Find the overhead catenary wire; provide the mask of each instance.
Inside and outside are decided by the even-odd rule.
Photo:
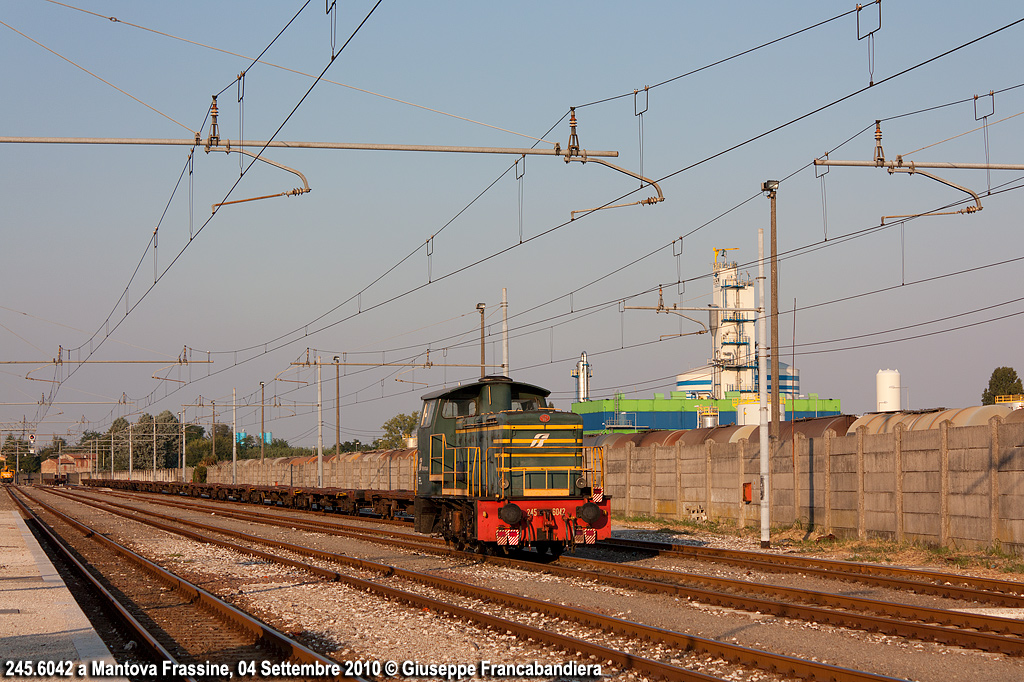
[[[793,37],[820,27],[859,11],[860,6],[856,9],[846,11],[832,17],[734,54],[646,87],[645,89],[655,89],[712,68],[786,40]],[[576,108],[583,108],[624,98],[634,95],[635,91],[597,100],[576,106]],[[876,4],[880,4],[880,0],[873,0],[873,2],[865,3],[864,7]]]
[[[115,331],[123,321],[127,318],[131,311],[138,307],[141,303],[158,284],[193,242],[194,240],[203,230],[216,216],[216,211],[202,225],[160,274],[153,283],[132,306],[128,306],[127,295],[123,297],[126,304],[126,314],[114,326]],[[378,0],[363,19],[353,31],[349,37],[324,68],[320,75],[322,77],[369,19],[380,5],[383,0]],[[287,123],[306,99],[319,82],[319,77],[309,87],[278,127],[269,140],[274,140]],[[260,151],[235,181],[231,186],[225,195],[223,201],[227,200],[252,166],[258,159],[263,150]],[[103,338],[98,345],[94,348],[90,350],[89,357],[103,344]],[[65,381],[78,370],[76,368],[71,371]],[[129,282],[128,288],[133,280],[134,282],[135,273],[133,273],[132,278]],[[108,316],[107,320],[101,328],[109,322],[110,316]],[[276,41],[280,34],[273,39]],[[111,330],[108,330],[107,335],[108,337]],[[137,272],[139,266],[136,266],[136,274]],[[148,250],[148,245],[143,257]],[[94,337],[99,334],[98,330]],[[79,349],[85,346],[84,343]],[[181,177],[179,176],[179,185]]]
[[[881,229],[885,229],[889,226],[875,226],[875,227],[859,230],[852,234],[845,237],[834,238],[834,240],[828,244],[824,245],[818,244],[813,244],[809,246],[814,250],[828,246],[834,246],[843,242],[850,238],[856,238],[859,236],[864,236],[874,231]],[[794,249],[793,253],[786,253],[782,254],[783,259],[793,257],[799,254],[800,248]],[[657,287],[652,287],[642,292],[633,295],[637,296],[649,293]],[[608,302],[601,304],[605,306],[617,304],[617,298],[616,301]],[[709,275],[702,275],[698,277],[691,278],[692,281]],[[225,368],[224,370],[219,370],[213,374],[218,374],[230,368]],[[552,319],[552,317],[542,322],[546,324]],[[841,144],[845,144],[853,137],[847,139],[847,141]],[[994,265],[998,265],[1002,263],[991,264]],[[541,324],[539,321],[534,324]],[[804,306],[805,308],[814,306]],[[805,166],[803,168],[805,169],[809,166]],[[984,267],[991,267],[989,266],[981,266]],[[660,247],[663,249],[667,247]],[[595,308],[601,306],[594,306]],[[561,316],[555,316],[556,318]]]
[[[4,26],[40,47],[89,75],[105,84],[171,122],[183,128],[193,135],[198,133],[184,124],[114,84],[89,70],[67,57],[49,47],[34,39],[10,25],[0,19],[0,25]]]
[[[870,230],[871,229],[877,229],[878,227],[874,228],[868,228],[868,230],[860,230],[862,233]],[[884,225],[883,228],[885,227]],[[787,255],[786,257],[788,257]]]
[[[662,182],[740,148],[841,103],[866,91],[902,76],[935,61],[1024,22],[1023,18],[998,28],[904,69],[879,81],[872,86],[863,87],[743,141],[661,177],[657,182]],[[571,220],[556,225],[529,238],[520,243],[511,245],[432,280],[428,283],[414,288],[404,293],[386,300],[374,307],[390,303],[436,282],[444,280],[511,251],[518,247],[548,235],[572,223]],[[324,331],[346,321],[352,317],[345,317],[337,321],[319,328],[314,333]],[[619,202],[634,192],[631,191],[605,203],[604,206]],[[588,216],[592,211],[582,213]],[[333,310],[337,310],[341,306],[336,306]]]
[[[260,56],[255,58],[154,29],[116,17],[104,15],[56,0],[44,0],[47,2],[121,25],[130,27],[220,53],[252,61],[252,65],[259,64],[308,78],[317,78],[312,74],[263,60],[262,57],[266,50]],[[323,82],[397,103],[495,130],[538,142],[554,144],[545,139],[532,136],[456,114],[404,100],[329,79],[323,78]],[[231,85],[224,87],[223,92]],[[332,49],[332,54],[336,54]]]

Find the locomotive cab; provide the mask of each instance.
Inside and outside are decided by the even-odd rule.
[[[599,449],[582,447],[582,418],[574,413],[555,410],[547,401],[549,390],[503,377],[483,377],[482,381],[425,395],[418,432],[418,473],[416,506],[417,532],[439,533],[458,546],[534,546],[556,552],[577,542],[593,542],[610,534],[608,499],[603,496],[603,463]]]

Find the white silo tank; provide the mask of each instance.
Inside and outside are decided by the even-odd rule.
[[[896,412],[901,410],[901,383],[899,370],[878,370],[876,377],[876,399],[878,412]]]

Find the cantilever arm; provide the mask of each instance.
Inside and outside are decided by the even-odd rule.
[[[222,206],[246,202],[256,200],[281,196],[295,196],[310,192],[311,189],[305,176],[299,171],[245,150],[239,147],[237,148],[227,147],[212,147],[209,151],[222,151],[226,153],[234,152],[246,155],[250,157],[281,169],[296,174],[302,180],[303,188],[296,188],[289,191],[271,195],[267,195],[231,201],[226,201],[212,205],[212,212],[215,213],[217,209]]]
[[[887,171],[891,174],[897,172],[904,172],[912,174],[918,173],[941,183],[959,190],[971,195],[975,201],[975,205],[956,211],[934,212],[929,212],[917,214],[882,216],[881,220],[881,224],[885,224],[886,219],[897,218],[911,218],[932,215],[972,214],[983,209],[978,194],[971,190],[935,175],[916,168],[912,162],[909,166],[890,166]]]
[[[582,163],[593,162],[601,164],[628,175],[652,186],[656,191],[658,196],[637,201],[588,209],[577,210],[571,211],[571,220],[575,219],[576,214],[611,208],[615,208],[634,205],[649,205],[665,201],[663,193],[657,182],[633,172],[598,158],[588,157],[584,151],[579,155],[565,156],[566,162],[573,161],[578,161]]]

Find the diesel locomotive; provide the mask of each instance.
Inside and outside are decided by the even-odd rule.
[[[591,544],[610,535],[610,499],[604,495],[603,449],[584,447],[582,416],[554,409],[547,401],[551,391],[502,376],[490,376],[466,385],[425,394],[417,434],[417,486],[414,504],[416,532],[439,534],[452,546],[486,552],[528,547],[555,555],[578,544]]]

